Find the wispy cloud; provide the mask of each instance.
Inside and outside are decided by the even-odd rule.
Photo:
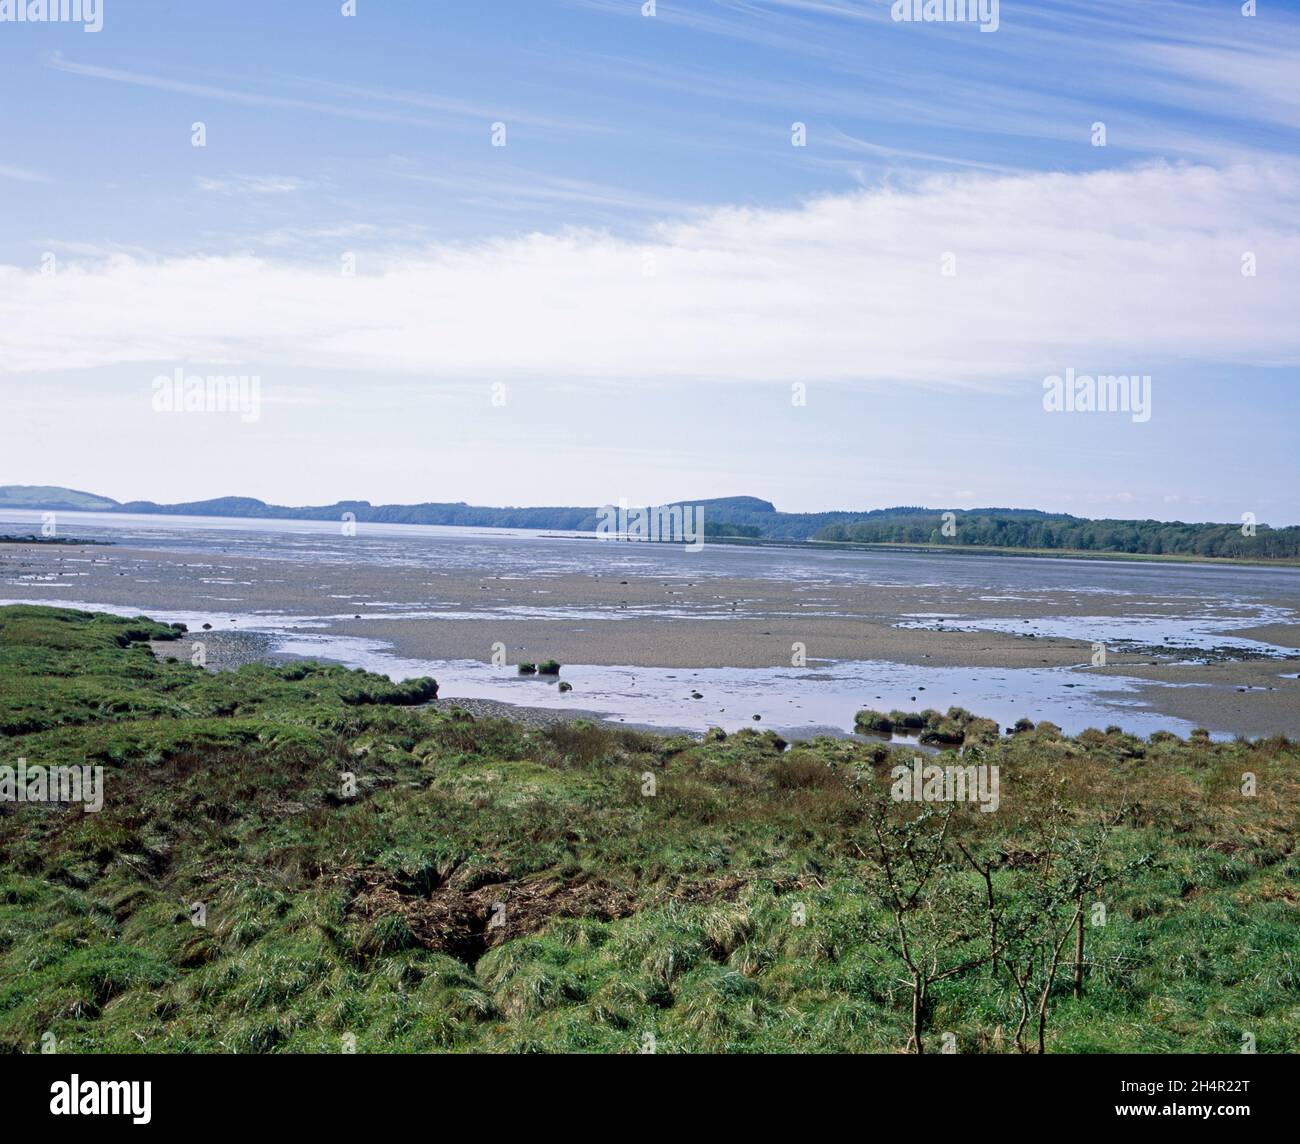
[[[1151,48],[1146,64],[1157,72],[1149,81],[1149,91],[1169,101],[1213,115],[1261,119],[1291,128],[1300,128],[1300,34],[1286,26],[1275,30],[1273,43],[1247,46],[1239,42],[1225,45],[1159,45]]]
[[[295,82],[312,89],[344,97],[351,102],[362,100],[414,108],[435,113],[443,120],[452,117],[482,122],[500,119],[511,123],[576,132],[609,133],[612,128],[592,119],[551,115],[510,104],[503,105],[443,96],[422,92],[319,80],[307,77],[293,77]]]
[[[298,76],[271,77],[271,82],[338,97],[335,102],[237,87],[228,82],[221,84],[202,83],[163,75],[70,61],[57,52],[46,61],[52,69],[69,74],[208,99],[294,111],[302,111],[344,118],[444,128],[449,118],[488,124],[498,119],[539,128],[579,132],[608,132],[613,129],[589,118],[554,116],[515,106],[494,106],[488,103],[410,91],[355,84],[347,84]],[[407,108],[429,113],[422,116],[391,109]]]
[[[358,222],[354,223],[340,223],[329,225],[284,227],[262,232],[259,237],[259,243],[274,249],[310,245],[317,246],[321,243],[341,240],[371,238],[381,233],[381,228],[373,224]]]
[[[344,118],[416,125],[432,125],[433,121],[387,111],[288,97],[177,79],[170,77],[71,61],[57,53],[48,59],[48,67],[64,73],[197,97],[247,105],[317,113]]]
[[[47,183],[51,181],[49,177],[37,171],[24,167],[4,164],[0,164],[0,178],[21,182],[40,183]]]
[[[1127,0],[1004,6],[997,35],[980,35],[972,28],[902,25],[891,21],[889,0],[719,0],[704,7],[660,3],[655,19],[641,18],[639,5],[616,0],[578,0],[588,10],[648,25],[661,23],[677,45],[723,37],[744,46],[728,56],[629,52],[620,57],[588,55],[592,66],[615,71],[623,81],[729,104],[842,123],[947,130],[950,161],[977,159],[976,149],[1002,138],[1068,143],[1086,140],[1089,124],[1098,119],[1115,125],[1110,154],[1191,158],[1219,162],[1295,153],[1300,116],[1300,17],[1275,6],[1264,20],[1244,18],[1231,6],[1187,0],[1150,0],[1137,9]],[[777,56],[816,59],[818,73],[805,83],[789,82],[789,69],[773,63]],[[1258,125],[1286,130],[1274,139],[1255,132]]]
[[[563,176],[502,164],[489,171],[483,168],[463,169],[447,174],[434,174],[411,169],[398,169],[398,175],[412,181],[442,188],[463,201],[490,204],[499,209],[520,210],[535,210],[539,205],[556,204],[594,208],[601,210],[633,210],[641,212],[675,213],[691,209],[691,205],[613,185]]]
[[[877,158],[907,160],[914,164],[936,164],[983,170],[1008,172],[1014,169],[1005,165],[957,158],[936,153],[881,145],[857,138],[832,126],[822,133],[828,146],[846,151],[869,155]]]
[[[310,185],[304,180],[293,176],[271,175],[260,176],[236,175],[224,178],[215,178],[200,176],[195,181],[199,190],[210,193],[250,195],[277,195],[293,193],[301,190]]]

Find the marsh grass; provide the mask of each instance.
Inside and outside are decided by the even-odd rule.
[[[99,763],[107,769],[103,811],[0,804],[0,1048],[32,1052],[48,1030],[67,1051],[335,1052],[349,1033],[360,1051],[635,1051],[649,1032],[661,1051],[899,1052],[908,1044],[912,1015],[902,967],[878,935],[888,918],[873,895],[866,798],[910,752],[838,739],[788,745],[769,730],[675,740],[578,721],[542,729],[417,706],[430,684],[395,685],[380,677],[310,663],[213,673],[147,654],[143,642],[177,635],[165,625],[55,609],[0,608],[0,722],[7,763]],[[1084,989],[1075,997],[1066,973],[1052,989],[1045,1047],[1052,1052],[1233,1052],[1249,1032],[1262,1052],[1293,1050],[1300,1023],[1300,860],[1295,855],[1300,749],[1283,739],[1221,743],[1160,734],[1144,741],[1113,727],[1067,738],[1048,722],[1002,738],[968,711],[888,715],[896,726],[957,731],[1003,773],[1000,813],[960,815],[960,837],[991,861],[995,886],[1014,904],[1030,890],[1048,817],[1077,833],[1114,814],[1106,861],[1134,872],[1102,890],[1107,924],[1087,929]],[[962,1052],[1011,1052],[1017,1000],[1005,977],[985,966],[934,984],[926,999],[926,1029],[953,1033]],[[952,885],[977,904],[982,882],[968,871]],[[206,926],[190,924],[193,904],[206,907]],[[356,775],[356,795],[343,793],[342,773]],[[981,930],[957,935],[973,948]],[[1258,793],[1241,794],[1248,771]]]

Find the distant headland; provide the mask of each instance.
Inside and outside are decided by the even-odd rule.
[[[779,512],[771,502],[750,495],[671,502],[702,508],[707,538],[714,539],[989,550],[1060,555],[1069,554],[1264,561],[1300,560],[1300,526],[1273,528],[1246,514],[1240,523],[1192,523],[1149,520],[1091,519],[1033,509],[1005,508],[944,509],[913,506],[806,513]],[[456,502],[375,505],[361,499],[314,506],[275,506],[255,498],[231,496],[173,504],[139,501],[121,502],[102,495],[56,486],[0,485],[0,508],[35,510],[299,520],[338,520],[347,512],[358,522],[594,532],[600,523],[601,506],[489,507]]]

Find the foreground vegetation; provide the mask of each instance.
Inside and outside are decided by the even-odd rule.
[[[61,1051],[491,1051],[770,1051],[1153,1052],[1294,1052],[1300,1021],[1300,858],[1295,854],[1300,748],[1283,740],[1224,743],[1162,735],[1143,741],[1114,728],[1067,738],[1049,724],[1021,724],[1010,737],[961,710],[921,714],[937,745],[960,734],[963,764],[999,766],[1000,808],[894,802],[891,767],[912,765],[912,752],[888,744],[826,739],[788,747],[771,731],[665,738],[578,723],[539,729],[420,705],[437,687],[308,663],[216,674],[151,655],[147,640],[176,638],[177,630],[147,621],[24,606],[0,608],[0,763],[103,765],[104,809],[0,803],[0,1047],[33,1052],[51,1035]],[[864,724],[886,719],[909,732],[909,713],[865,713]]]

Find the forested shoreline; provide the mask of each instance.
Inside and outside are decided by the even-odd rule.
[[[875,518],[828,526],[815,534],[818,541],[966,546],[1216,558],[1289,559],[1300,557],[1300,526],[1276,529],[1261,524],[1252,530],[1241,525],[1122,520],[1090,520],[1072,517],[1028,517],[954,512],[946,522],[943,514],[927,511],[908,514],[886,514]]]

